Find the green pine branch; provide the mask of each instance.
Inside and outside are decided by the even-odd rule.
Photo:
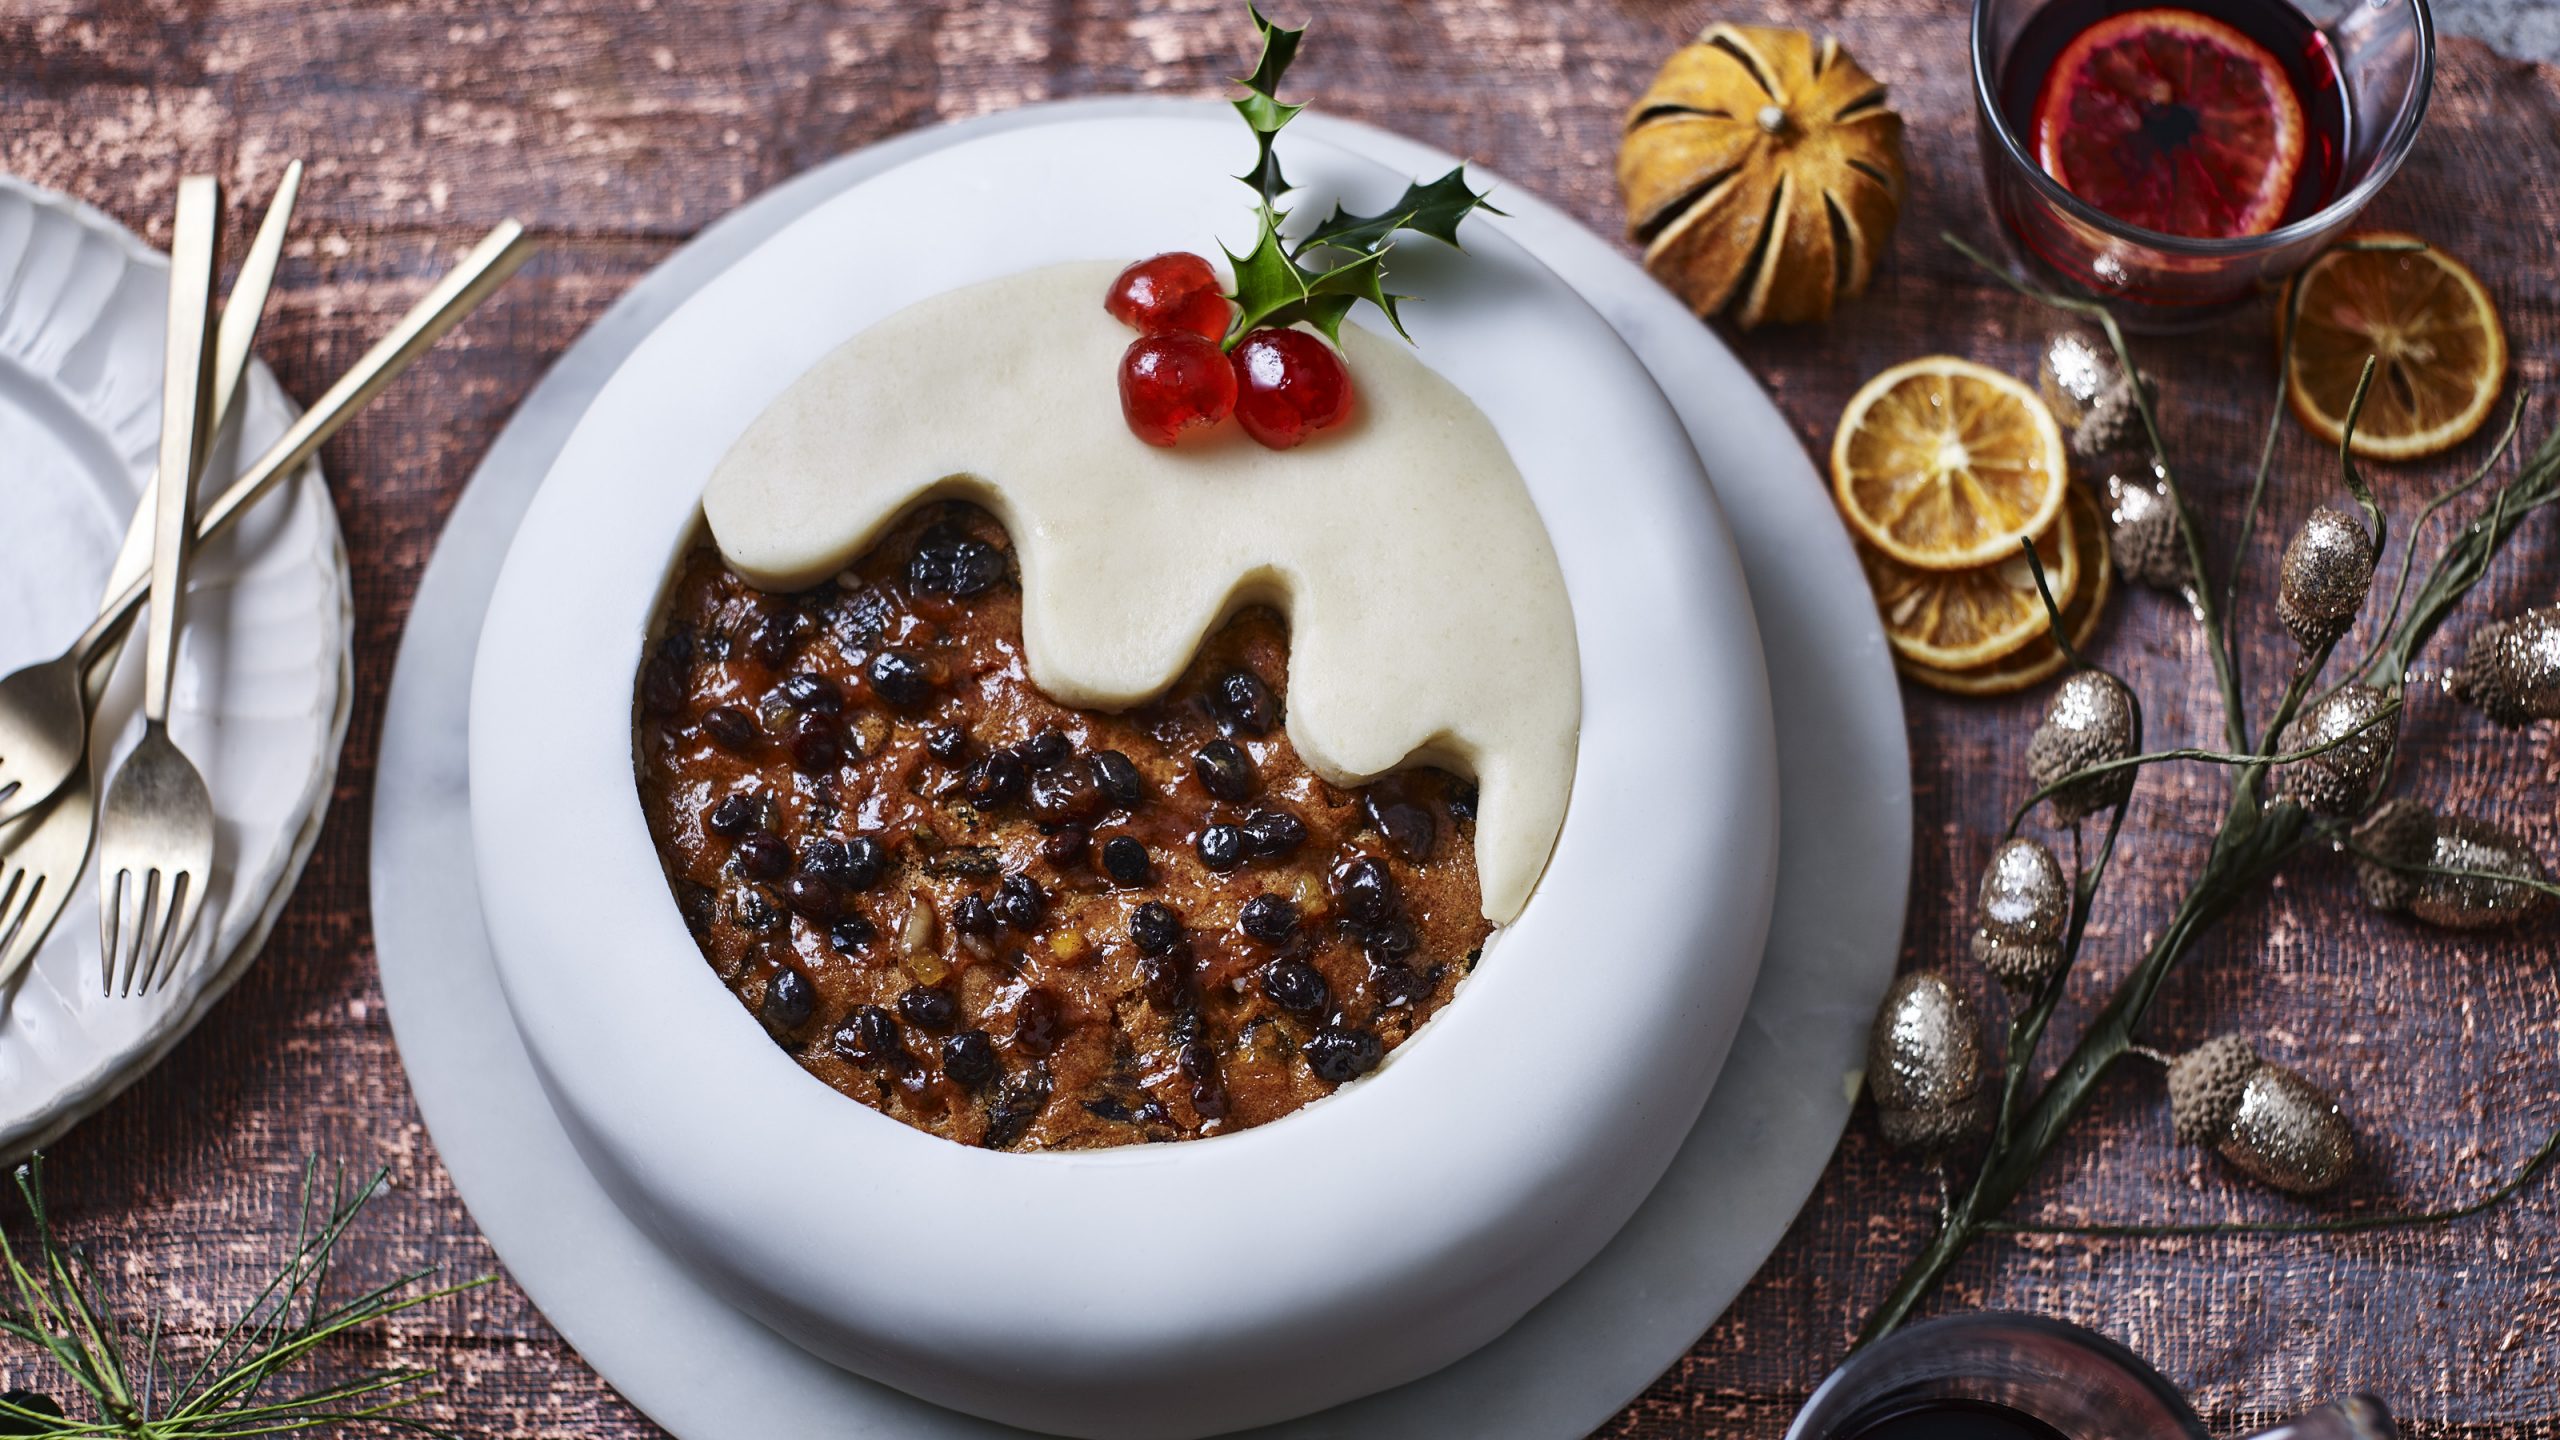
[[[324,1193],[317,1159],[306,1165],[292,1246],[267,1284],[211,1340],[192,1365],[180,1369],[163,1356],[161,1317],[149,1316],[139,1337],[114,1318],[104,1287],[83,1256],[60,1240],[43,1199],[41,1159],[19,1167],[15,1179],[33,1233],[22,1248],[0,1229],[0,1333],[51,1365],[93,1412],[88,1418],[66,1416],[19,1393],[0,1398],[0,1434],[79,1440],[224,1440],[357,1429],[442,1436],[450,1433],[403,1412],[434,1393],[432,1370],[410,1367],[373,1368],[337,1381],[299,1378],[297,1371],[338,1342],[394,1315],[489,1284],[490,1276],[453,1286],[432,1286],[433,1270],[414,1271],[334,1299],[330,1281],[336,1249],[364,1207],[387,1187],[387,1171],[352,1187],[336,1175]]]

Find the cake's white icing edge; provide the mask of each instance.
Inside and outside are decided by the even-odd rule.
[[[1472,774],[1481,787],[1475,836],[1484,914],[1498,924],[1516,918],[1543,870],[1562,823],[1574,769],[1580,707],[1578,654],[1569,601],[1544,525],[1490,420],[1400,343],[1348,326],[1342,334],[1358,400],[1352,420],[1290,451],[1265,450],[1230,423],[1164,450],[1137,441],[1120,418],[1116,360],[1133,336],[1100,307],[1111,264],[1053,266],[948,292],[890,316],[820,360],[752,423],[713,472],[703,500],[708,523],[729,565],[760,587],[797,590],[836,573],[919,498],[965,496],[996,512],[1014,538],[1024,589],[1024,645],[1033,681],[1062,703],[1115,710],[1150,700],[1177,679],[1206,635],[1244,604],[1271,602],[1292,621],[1287,731],[1300,756],[1330,782],[1353,786],[1416,760]]]

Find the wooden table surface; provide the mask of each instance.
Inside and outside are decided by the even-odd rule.
[[[52,1152],[58,1212],[132,1287],[197,1325],[241,1299],[277,1246],[305,1155],[389,1165],[398,1184],[352,1244],[360,1269],[433,1262],[460,1276],[498,1269],[436,1158],[401,1076],[371,957],[366,830],[382,695],[411,592],[455,496],[521,397],[580,330],[671,249],[743,200],[827,157],[927,124],[1074,94],[1146,91],[1209,96],[1248,61],[1230,0],[857,0],[523,0],[502,4],[16,0],[0,16],[0,167],[84,197],[166,243],[165,197],[181,169],[219,168],[239,202],[261,199],[288,157],[311,162],[300,219],[262,349],[291,390],[312,395],[485,226],[520,216],[546,246],[526,274],[325,450],[355,562],[360,703],[320,849],[263,961],[164,1066]],[[1292,0],[1317,25],[1293,78],[1298,96],[1471,156],[1613,235],[1620,224],[1610,169],[1619,114],[1665,53],[1710,18],[1787,18],[1837,32],[1909,118],[1914,201],[1874,290],[1826,327],[1736,337],[1737,348],[1817,451],[1859,379],[1910,355],[1954,350],[2025,374],[2044,323],[1936,242],[1942,228],[1984,237],[1957,0],[1754,0],[1735,13],[1667,0]],[[2560,1182],[2545,1181],[2496,1214],[2445,1229],[2324,1238],[1988,1242],[1966,1259],[1935,1306],[2031,1308],[2095,1325],[2156,1359],[2226,1433],[2350,1385],[2379,1389],[2423,1436],[2560,1435]],[[2423,1208],[2484,1189],[2560,1122],[2560,928],[2452,939],[2364,913],[2341,862],[2311,856],[2209,938],[2165,993],[2152,1030],[2169,1047],[2238,1026],[2343,1096],[2367,1148],[2359,1175],[2321,1211]],[[1925,1171],[1880,1149],[1863,1112],[1776,1257],[1697,1346],[1602,1434],[1632,1437],[1775,1435],[1928,1230],[1935,1194]],[[2519,383],[2549,387],[2560,346],[2560,73],[2447,42],[2426,136],[2373,215],[2443,242],[2482,272],[2507,315]],[[2000,814],[2018,795],[2038,697],[1964,703],[1906,688],[1919,820],[1905,963],[1958,967],[1967,899]],[[510,1284],[392,1325],[381,1353],[448,1372],[440,1413],[466,1434],[622,1437],[656,1433],[581,1364]],[[2034,1213],[2120,1220],[2302,1214],[2171,1141],[2157,1080],[2128,1066],[2025,1204]],[[2187,479],[2227,534],[2265,409],[2273,364],[2261,316],[2204,337],[2148,344]],[[2068,1035],[2171,905],[2218,813],[2216,776],[2156,773],[2144,786],[2059,1032]],[[2560,746],[2550,725],[2509,737],[2420,695],[2405,791],[2500,819],[2559,857]],[[2173,604],[2144,593],[2118,602],[2096,648],[2138,686],[2160,742],[2214,733],[2199,645]],[[2334,488],[2334,466],[2288,421],[2277,465],[2276,526],[2253,560],[2261,578],[2295,516]],[[2555,598],[2560,570],[2546,520],[2487,588],[2496,609]],[[2288,653],[2259,584],[2243,627],[2261,689]],[[2383,494],[2403,511],[2480,448],[2382,473]]]

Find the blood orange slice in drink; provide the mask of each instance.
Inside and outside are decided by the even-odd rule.
[[[2282,220],[2303,162],[2306,116],[2280,60],[2257,41],[2222,21],[2183,8],[2155,7],[2121,13],[2090,26],[2064,49],[2046,76],[2034,113],[2033,136],[2039,165],[2074,194],[2120,221],[2174,236],[2225,238],[2266,233]]]

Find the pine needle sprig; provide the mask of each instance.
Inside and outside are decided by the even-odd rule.
[[[451,1433],[403,1413],[429,1395],[435,1371],[416,1367],[371,1368],[346,1379],[295,1383],[292,1373],[332,1343],[394,1315],[489,1284],[491,1277],[435,1288],[432,1269],[415,1270],[332,1300],[330,1281],[336,1249],[364,1207],[389,1185],[385,1170],[354,1186],[335,1173],[324,1187],[319,1161],[305,1165],[292,1246],[274,1275],[188,1367],[175,1368],[162,1353],[162,1318],[154,1312],[138,1339],[113,1317],[104,1286],[79,1252],[61,1241],[43,1199],[41,1159],[19,1166],[15,1178],[33,1233],[23,1250],[0,1231],[0,1262],[8,1288],[0,1296],[0,1335],[27,1344],[51,1363],[96,1412],[89,1420],[59,1416],[11,1398],[0,1398],[0,1433],[75,1440],[221,1440],[362,1428],[437,1436]]]
[[[1230,350],[1252,329],[1308,322],[1338,345],[1342,320],[1363,301],[1375,305],[1407,340],[1398,305],[1408,297],[1385,290],[1386,263],[1397,234],[1411,231],[1456,247],[1460,221],[1477,210],[1500,214],[1467,180],[1463,163],[1435,181],[1410,183],[1397,202],[1375,215],[1359,215],[1338,204],[1324,219],[1294,241],[1283,237],[1288,214],[1280,202],[1293,187],[1282,171],[1275,146],[1278,135],[1306,106],[1280,101],[1277,92],[1305,31],[1275,26],[1255,8],[1248,10],[1262,45],[1254,70],[1239,81],[1247,93],[1231,103],[1255,134],[1256,163],[1238,178],[1256,194],[1257,235],[1245,254],[1226,251],[1235,282],[1236,317],[1223,343]]]

